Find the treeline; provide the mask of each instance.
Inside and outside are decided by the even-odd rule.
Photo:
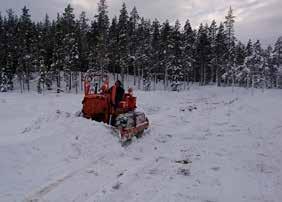
[[[102,71],[120,75],[122,82],[126,75],[132,75],[134,79],[134,84],[141,88],[141,82],[148,91],[152,81],[163,81],[166,88],[175,87],[184,82],[199,82],[200,85],[215,84],[219,86],[228,86],[232,85],[248,87],[279,87],[279,66],[282,62],[282,38],[279,38],[274,47],[262,48],[260,41],[250,42],[244,44],[237,40],[234,31],[235,17],[231,8],[226,16],[225,21],[218,24],[214,21],[210,24],[200,24],[198,29],[193,29],[188,19],[183,27],[178,20],[172,25],[167,21],[161,23],[157,19],[153,21],[140,17],[135,7],[128,13],[126,5],[122,5],[119,16],[109,19],[106,0],[99,0],[97,14],[91,19],[87,19],[85,11],[76,18],[72,6],[68,5],[62,14],[58,14],[56,19],[51,21],[47,15],[42,22],[32,22],[28,7],[23,7],[21,16],[16,15],[12,9],[7,10],[6,16],[0,15],[0,81],[1,91],[13,90],[14,81],[20,82],[21,91],[30,89],[30,82],[37,74],[38,84],[38,91],[41,92],[45,85],[50,90],[54,82],[59,90],[64,81],[70,91],[73,86],[78,86],[80,72],[95,71]]]

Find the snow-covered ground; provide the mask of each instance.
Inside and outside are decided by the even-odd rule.
[[[136,92],[140,108],[145,111],[151,122],[150,128],[141,139],[135,140],[128,147],[121,147],[118,141],[109,128],[102,124],[74,116],[81,107],[82,95],[66,94],[57,95],[17,94],[0,94],[0,202],[23,201],[80,202],[135,201],[236,202],[242,201],[251,202],[282,202],[282,92],[278,90],[270,90],[263,93],[258,90],[252,95],[247,89],[237,89],[232,93],[231,88],[220,88],[210,87],[198,88],[194,87],[190,91],[182,92]]]

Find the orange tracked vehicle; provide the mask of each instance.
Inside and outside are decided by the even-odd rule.
[[[91,88],[91,83],[93,79],[93,74],[92,77],[85,78],[84,86],[84,90],[85,94],[82,103],[83,104],[82,113],[83,117],[94,120],[99,122],[103,122],[112,126],[114,130],[118,132],[120,139],[122,143],[126,142],[130,140],[135,136],[138,137],[142,136],[143,132],[149,127],[149,122],[147,118],[143,112],[136,111],[136,98],[133,94],[133,91],[130,87],[127,92],[122,95],[121,101],[118,103],[116,103],[116,96],[117,86],[115,85],[109,89],[109,82],[107,76],[99,75],[94,75],[95,76],[103,77],[104,81],[100,89],[98,89],[98,83],[94,83],[94,87]]]

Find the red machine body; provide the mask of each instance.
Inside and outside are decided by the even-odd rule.
[[[89,81],[85,81],[84,86],[85,91],[85,95],[83,101],[83,106],[82,113],[85,118],[92,119],[99,122],[103,122],[107,124],[111,124],[119,133],[120,138],[122,142],[129,140],[134,136],[140,136],[149,126],[149,122],[144,113],[140,112],[136,112],[136,99],[131,88],[124,95],[122,100],[116,109],[112,104],[113,99],[115,99],[115,88],[113,87],[110,92],[108,85],[110,83],[106,80],[99,91],[98,93],[97,87],[93,93],[91,90]]]

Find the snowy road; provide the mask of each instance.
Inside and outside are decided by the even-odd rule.
[[[204,202],[236,202],[240,201],[253,202],[282,202],[282,92],[273,90],[263,93],[259,90],[252,96],[250,91],[236,88],[233,94],[230,88],[194,88],[187,92],[137,92],[139,105],[149,117],[151,126],[143,138],[136,140],[127,147],[121,147],[118,141],[104,125],[73,116],[81,107],[82,95],[62,95],[58,96],[53,94],[41,96],[34,94],[0,94],[0,202],[18,201],[33,202],[38,201],[65,202],[76,201],[96,202],[113,201],[181,201]]]

